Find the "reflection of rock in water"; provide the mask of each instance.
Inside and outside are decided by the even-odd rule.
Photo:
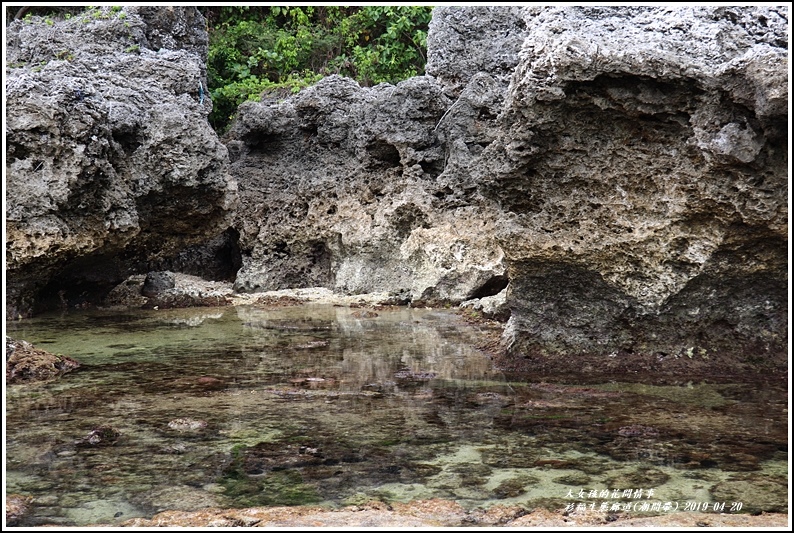
[[[326,379],[333,378],[341,390],[374,390],[394,392],[392,382],[401,381],[405,386],[411,381],[426,381],[431,378],[446,379],[481,379],[491,371],[490,361],[462,337],[463,330],[449,323],[459,324],[458,317],[450,312],[434,312],[422,309],[398,308],[378,308],[378,312],[327,305],[305,305],[297,307],[262,309],[251,307],[237,308],[237,313],[245,328],[262,347],[262,364],[272,368],[277,356],[268,347],[276,346],[282,358],[287,357]]]
[[[399,380],[416,381],[428,381],[436,377],[438,375],[434,372],[413,371],[408,368],[404,368],[397,371],[393,376]]]
[[[213,319],[217,320],[223,318],[223,312],[217,313],[203,314],[186,318],[177,317],[173,317],[166,320],[167,323],[175,325],[182,325],[194,327],[200,325],[206,321],[206,320]]]
[[[470,346],[478,331],[442,311],[378,309],[377,320],[355,319],[350,309],[307,306],[274,310],[227,310],[224,318],[188,328],[158,321],[194,317],[194,310],[119,316],[88,314],[25,324],[38,325],[40,338],[108,346],[135,345],[121,363],[112,353],[94,356],[88,372],[76,372],[53,387],[12,387],[7,406],[10,436],[7,454],[11,493],[58,496],[44,509],[33,509],[26,525],[51,516],[71,521],[65,502],[88,505],[107,496],[102,492],[110,482],[142,509],[199,505],[294,504],[321,501],[341,503],[360,496],[383,499],[453,497],[480,507],[497,501],[531,507],[558,506],[569,487],[611,484],[674,490],[701,484],[698,496],[735,497],[757,485],[773,506],[786,505],[783,491],[760,481],[778,479],[770,464],[786,466],[787,427],[779,392],[752,385],[641,386],[623,383],[528,383],[495,379],[487,358]],[[76,447],[73,440],[108,422],[124,436],[115,446]],[[301,323],[335,325],[334,330],[306,331],[241,327],[241,322],[290,322],[303,319]],[[184,488],[186,501],[177,503],[174,496]],[[125,457],[123,468],[116,468],[121,450]],[[525,474],[540,479],[530,484]]]
[[[252,328],[291,331],[331,331],[335,329],[334,325],[330,324],[305,322],[306,323],[298,323],[291,321],[278,321],[273,320],[259,323],[251,322],[243,323],[244,327]]]

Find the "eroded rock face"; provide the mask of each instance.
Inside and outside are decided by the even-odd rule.
[[[7,102],[6,215],[7,293],[6,309],[9,316],[27,315],[35,308],[72,305],[98,299],[135,269],[227,229],[226,219],[235,203],[235,185],[226,171],[228,153],[206,121],[212,102],[199,96],[199,82],[204,85],[207,38],[203,18],[193,7],[126,7],[120,11],[106,7],[56,21],[33,16],[29,22],[13,21],[6,29],[7,50],[6,95]]]
[[[511,284],[508,300],[513,312],[511,350],[541,364],[566,353],[611,356],[643,353],[645,369],[663,368],[668,358],[720,358],[733,353],[740,363],[774,362],[785,367],[787,306],[787,105],[787,10],[767,7],[587,8],[526,9],[523,13],[529,33],[504,106],[499,137],[486,149],[475,170],[486,195],[496,199],[515,224],[497,237],[506,254]]]
[[[469,7],[439,6],[434,9],[428,32],[427,44],[428,50],[426,73],[436,78],[441,83],[445,93],[456,98],[476,74],[486,73],[504,86],[508,84],[519,61],[519,52],[527,34],[527,28],[519,6],[473,6]]]
[[[235,285],[242,292],[317,285],[348,293],[389,290],[415,302],[456,302],[495,295],[507,287],[506,301],[512,315],[503,340],[512,361],[523,361],[523,369],[580,369],[583,357],[595,373],[601,360],[621,356],[647,370],[663,371],[669,361],[706,367],[724,361],[757,368],[759,364],[785,367],[787,304],[787,8],[685,7],[449,7],[436,9],[428,38],[428,74],[399,84],[362,88],[347,78],[331,77],[287,100],[244,104],[226,140],[243,197],[236,221],[243,265]]]
[[[486,220],[467,207],[472,201],[461,196],[474,192],[473,186],[466,192],[457,183],[452,190],[440,176],[446,156],[436,134],[451,103],[433,78],[418,76],[395,86],[384,84],[366,90],[350,79],[331,76],[282,103],[247,103],[240,107],[239,117],[228,135],[232,172],[239,182],[241,201],[236,224],[243,261],[234,288],[246,292],[318,286],[349,294],[384,291],[410,295],[409,299],[429,301],[461,301],[474,297],[492,278],[505,275],[503,253],[494,242]]]

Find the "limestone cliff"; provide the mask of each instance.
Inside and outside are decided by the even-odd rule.
[[[204,23],[193,8],[123,8],[124,20],[112,8],[54,23],[16,21],[8,27],[7,138],[7,310],[27,312],[39,301],[75,300],[152,265],[228,278],[239,292],[322,286],[344,294],[388,291],[393,303],[454,304],[478,298],[499,316],[510,315],[503,334],[504,368],[545,371],[627,372],[780,370],[786,368],[788,304],[788,8],[763,6],[571,7],[436,7],[429,31],[427,75],[364,89],[351,80],[333,75],[289,98],[270,96],[243,104],[222,145],[204,120],[212,103],[200,94],[206,50]]]
[[[686,364],[719,372],[728,360],[750,367],[772,362],[784,369],[787,346],[788,191],[787,110],[787,9],[764,7],[576,8],[524,9],[528,34],[501,113],[499,134],[472,170],[487,197],[496,199],[512,222],[497,238],[505,253],[512,285],[508,299],[514,316],[508,330],[511,351],[539,365],[559,361],[562,354],[586,354],[593,370],[663,369],[687,358]]]
[[[226,220],[235,201],[234,183],[226,172],[228,153],[206,121],[212,103],[200,94],[200,83],[206,86],[205,71],[207,36],[204,19],[195,8],[105,7],[54,20],[42,17],[13,21],[6,28],[7,55],[6,86],[6,233],[7,285],[6,312],[9,317],[29,314],[33,309],[95,301],[126,276],[148,262],[227,229]]]
[[[706,369],[730,361],[733,369],[785,364],[787,340],[787,16],[786,7],[440,7],[435,10],[428,38],[428,76],[364,89],[351,80],[331,77],[289,99],[245,104],[227,138],[232,174],[238,179],[242,203],[235,216],[243,259],[235,288],[244,292],[317,285],[348,293],[387,290],[403,301],[453,302],[493,295],[504,289],[512,316],[503,339],[514,367],[615,372],[687,367]]]
[[[452,189],[440,177],[446,155],[436,131],[451,103],[431,77],[416,77],[399,84],[363,89],[351,80],[332,76],[283,103],[245,103],[227,141],[232,159],[230,170],[238,180],[241,199],[235,226],[239,230],[243,264],[236,281],[238,291],[272,290],[292,287],[325,286],[347,294],[389,290],[405,300],[459,301],[476,296],[486,286],[496,287],[506,271],[502,253],[493,238],[496,229],[467,206],[459,183]]]

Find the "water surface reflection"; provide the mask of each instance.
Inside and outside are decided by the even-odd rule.
[[[572,503],[631,504],[631,497],[612,498],[612,489],[644,489],[647,501],[704,502],[741,501],[744,511],[787,509],[787,440],[786,391],[740,384],[667,387],[621,383],[582,383],[508,382],[475,347],[482,333],[449,312],[423,309],[372,310],[327,306],[300,306],[268,310],[251,307],[119,312],[90,312],[46,316],[7,325],[9,335],[80,360],[84,367],[52,383],[7,387],[6,490],[35,497],[34,509],[24,525],[114,523],[163,510],[317,503],[338,506],[376,498],[389,501],[437,497],[453,499],[470,508],[498,503],[559,508]],[[119,435],[94,445],[86,443],[93,430],[110,427]],[[596,491],[594,498],[578,498],[580,491]]]

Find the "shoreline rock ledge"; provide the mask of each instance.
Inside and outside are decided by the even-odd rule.
[[[229,154],[205,119],[211,110],[210,99],[199,100],[199,85],[206,87],[206,63],[208,44],[205,20],[195,7],[124,6],[121,10],[107,6],[52,19],[35,16],[10,22],[6,28],[7,59],[6,80],[6,240],[7,276],[6,317],[24,317],[43,310],[93,305],[131,274],[153,270],[146,265],[224,232],[236,201],[236,184],[226,171]]]

